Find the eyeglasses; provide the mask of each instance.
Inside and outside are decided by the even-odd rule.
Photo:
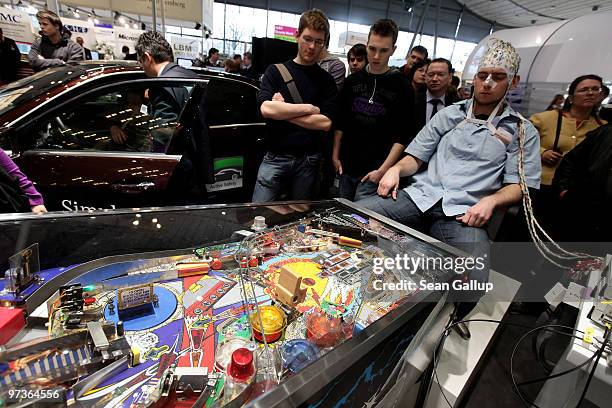
[[[316,47],[323,47],[325,42],[324,41],[323,39],[315,39],[311,37],[307,36],[303,36],[302,39],[309,45],[314,43]]]
[[[600,87],[591,87],[589,88],[582,88],[575,91],[576,93],[585,94],[589,93],[590,92],[597,94],[602,92],[602,88]]]
[[[502,81],[506,79],[507,79],[507,74],[503,73],[492,73],[491,76],[493,80],[493,81],[498,82]],[[485,81],[489,75],[489,73],[484,72],[480,72],[475,76],[480,80]]]

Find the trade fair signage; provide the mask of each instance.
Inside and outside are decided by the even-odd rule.
[[[13,39],[16,43],[32,44],[34,40],[34,36],[30,18],[27,13],[3,7],[0,7],[0,27],[2,28],[4,36]]]
[[[94,26],[93,22],[67,18],[62,17],[62,22],[65,27],[72,32],[71,40],[76,41],[76,37],[82,37],[84,41],[84,47],[91,49],[96,49],[96,35],[94,30]]]
[[[62,0],[62,3],[67,5],[82,6],[88,8],[104,9],[140,15],[152,15],[152,0]],[[188,21],[202,21],[203,13],[203,2],[194,0],[164,0],[164,13],[166,18]],[[156,0],[156,7],[157,19],[161,18],[162,0]]]
[[[196,59],[201,51],[201,38],[190,38],[186,37],[172,36],[170,40],[170,43],[172,47],[175,58]]]
[[[292,42],[297,42],[295,36],[295,34],[297,30],[295,27],[284,26],[280,25],[275,25],[274,28],[274,38]]]
[[[145,31],[128,28],[120,27],[114,27],[115,44],[115,48],[114,52],[116,58],[122,58],[121,50],[123,46],[129,46],[131,54],[135,51],[135,45],[139,37]]]

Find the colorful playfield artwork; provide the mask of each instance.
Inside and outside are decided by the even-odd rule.
[[[343,316],[355,311],[358,307],[359,282],[346,283],[336,274],[351,267],[356,268],[350,261],[343,267],[338,268],[336,273],[328,272],[316,259],[318,254],[299,255],[299,257],[286,254],[272,259],[262,265],[263,273],[266,284],[266,292],[273,297],[279,279],[281,268],[285,268],[302,278],[302,288],[306,289],[306,299],[295,307],[299,313],[303,313],[315,307],[321,308],[333,316]]]

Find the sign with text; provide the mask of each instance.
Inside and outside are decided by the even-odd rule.
[[[135,45],[139,37],[145,31],[128,28],[120,27],[114,27],[115,42],[115,46],[114,53],[116,58],[122,58],[121,50],[123,46],[128,46],[131,53],[135,52]]]
[[[23,12],[3,7],[0,7],[0,27],[2,28],[4,36],[13,39],[15,42],[20,43],[32,44],[34,37],[30,18],[28,14]]]
[[[279,25],[275,25],[274,36],[275,39],[279,39],[292,42],[297,42],[296,37],[295,39],[295,34],[297,30],[295,27],[291,27]]]
[[[65,27],[72,32],[71,40],[76,41],[76,37],[82,37],[84,41],[84,47],[95,50],[96,44],[96,36],[94,30],[94,26],[92,22],[62,17],[62,22]]]
[[[175,58],[195,59],[201,51],[201,38],[191,38],[175,36],[171,36],[170,43],[172,47]]]
[[[61,0],[62,4],[78,6],[82,6],[86,8],[91,8],[112,10],[127,13],[152,16],[152,0]],[[203,14],[202,0],[164,0],[165,17],[167,18],[188,21],[201,21]],[[162,2],[161,0],[156,0],[156,12],[158,21],[160,23]]]

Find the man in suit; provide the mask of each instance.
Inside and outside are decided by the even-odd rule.
[[[257,74],[255,71],[254,67],[252,65],[252,59],[253,57],[251,52],[245,52],[243,55],[243,65],[240,73],[244,76],[253,79],[257,79]]]
[[[18,68],[21,56],[20,52],[14,40],[10,38],[4,37],[2,29],[0,27],[0,59],[2,62],[0,65],[0,85],[6,84],[16,80]]]
[[[206,189],[205,184],[214,182],[213,170],[205,108],[205,101],[203,96],[197,105],[198,115],[189,124],[182,120],[184,133],[170,142],[184,152],[170,179],[168,189],[177,204],[194,204],[201,203],[206,197]],[[147,31],[140,36],[136,45],[136,52],[140,63],[147,77],[187,78],[198,79],[198,75],[193,72],[182,67],[175,63],[171,46],[159,32]],[[149,89],[149,96],[151,107],[151,115],[178,129],[177,123],[181,118],[181,114],[190,97],[190,92],[184,87],[179,85],[170,87],[158,87]]]
[[[452,67],[451,62],[443,58],[437,58],[432,61],[427,68],[426,79],[426,91],[416,95],[415,110],[416,124],[419,131],[424,127],[437,112],[459,100],[455,92],[449,92],[449,87],[452,77]]]
[[[85,47],[83,38],[79,36],[80,37],[76,37],[76,43],[80,45],[83,49],[85,54],[85,59],[88,60],[92,60],[92,57],[91,50]]]

